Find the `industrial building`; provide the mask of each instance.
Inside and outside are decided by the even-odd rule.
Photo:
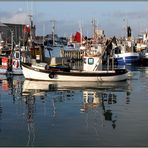
[[[20,40],[22,44],[23,43],[24,35],[24,28],[26,24],[18,24],[4,23],[0,23],[0,32],[2,40],[3,40],[9,44],[11,43],[11,36],[13,31],[13,40],[15,44],[19,44],[19,42]],[[35,26],[31,29],[33,29],[33,32],[35,32]]]

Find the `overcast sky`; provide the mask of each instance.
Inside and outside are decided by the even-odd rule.
[[[105,31],[106,36],[125,36],[126,32],[125,28],[127,24],[131,26],[133,36],[136,36],[142,32],[146,31],[148,27],[148,1],[118,1],[120,2],[114,1],[104,1],[106,2],[100,1],[60,1],[42,1],[36,0],[38,1],[0,1],[0,21],[4,23],[15,23],[28,24],[29,19],[28,14],[32,14],[34,23],[36,26],[36,31],[37,35],[49,34],[52,30],[51,24],[51,20],[55,20],[55,32],[60,36],[69,36],[79,30],[80,22],[81,22],[83,30],[83,34],[90,36],[92,33],[92,19],[96,19],[96,23],[99,28]]]

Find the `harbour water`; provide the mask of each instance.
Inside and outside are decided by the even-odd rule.
[[[70,147],[89,146],[89,147],[96,146],[148,146],[148,94],[148,67],[133,67],[128,82],[110,83],[49,83],[37,81],[26,81],[23,76],[18,76],[10,77],[1,76],[0,85],[0,147],[19,146],[23,147],[32,146],[36,147],[37,146],[42,147],[46,146],[55,147],[66,146]]]

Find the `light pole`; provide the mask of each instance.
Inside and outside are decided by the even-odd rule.
[[[13,48],[13,32],[14,31],[10,30],[11,34],[11,47],[12,53],[14,49]]]

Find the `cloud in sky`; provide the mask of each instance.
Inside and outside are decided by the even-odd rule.
[[[33,17],[34,23],[36,26],[37,35],[42,35],[44,31],[46,34],[51,32],[51,25],[50,20],[56,20],[56,32],[61,36],[65,34],[68,36],[75,32],[79,30],[79,22],[82,21],[83,31],[84,35],[92,35],[92,23],[91,25],[92,18],[95,18],[99,27],[104,30],[107,36],[122,36],[126,32],[125,28],[126,24],[126,20],[128,21],[128,25],[130,25],[134,34],[136,35],[141,31],[145,30],[148,25],[148,17],[147,15],[148,11],[148,7],[145,7],[147,3],[142,5],[141,3],[137,4],[133,3],[127,4],[122,2],[117,4],[112,2],[111,1],[109,5],[107,2],[99,2],[95,4],[93,2],[91,3],[73,2],[69,3],[65,2],[58,3],[50,2],[45,3],[37,2],[39,3],[34,5]],[[13,10],[5,9],[0,9],[0,21],[6,23],[28,24],[29,20],[28,15],[31,11],[27,12],[23,6],[24,1],[22,4],[17,6],[17,9],[13,8],[16,6],[15,3],[11,9]]]
[[[4,11],[0,11],[0,21],[4,23],[12,23],[16,24],[14,23],[19,24],[25,24],[29,21],[27,21],[28,19],[28,17],[26,13],[21,11],[13,12],[9,12],[5,11],[4,13]]]

